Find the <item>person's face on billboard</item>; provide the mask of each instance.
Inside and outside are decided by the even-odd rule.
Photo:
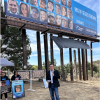
[[[62,0],[62,4],[66,6],[66,0]]]
[[[34,8],[32,10],[32,16],[34,19],[38,19],[39,15],[38,11]]]
[[[27,3],[27,0],[24,0],[22,1]]]
[[[57,25],[61,25],[61,17],[57,15],[56,16],[56,21]]]
[[[58,14],[60,14],[60,6],[56,5],[55,6],[55,12]]]
[[[26,4],[22,4],[21,6],[21,10],[24,17],[27,17],[28,13],[28,8]]]
[[[60,0],[54,0],[59,3],[60,3]]]
[[[17,14],[18,8],[17,1],[9,0],[8,3],[8,7],[11,12],[15,14],[16,12]]]
[[[72,18],[72,10],[68,9],[68,14],[69,18],[73,19]]]
[[[16,92],[20,92],[21,91],[20,86],[16,86]]]
[[[66,16],[67,15],[66,8],[64,7],[62,7],[62,16]]]
[[[38,6],[38,0],[31,0],[32,5]]]
[[[67,21],[64,19],[62,19],[62,23],[65,28],[67,28]]]
[[[54,24],[54,16],[50,16],[49,19],[50,23]]]
[[[44,9],[46,9],[46,1],[44,0],[40,0],[40,7]]]
[[[52,2],[48,2],[48,11],[54,12],[53,11],[54,7]]]
[[[40,13],[41,21],[45,21],[47,18],[46,12],[44,11],[40,11]]]
[[[69,28],[72,29],[73,29],[73,24],[72,19],[69,23]]]
[[[67,5],[70,9],[72,7],[71,0],[67,0]]]

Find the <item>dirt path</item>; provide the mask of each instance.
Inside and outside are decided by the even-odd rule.
[[[61,85],[59,88],[59,92],[60,100],[98,100],[100,99],[99,96],[100,95],[99,90],[99,85],[100,87],[99,81],[76,81],[72,82],[68,81],[64,82],[60,81],[60,85]],[[20,100],[51,100],[49,92],[49,89],[45,89],[45,88],[41,86],[43,86],[43,82],[33,81],[33,89],[36,91],[32,92],[28,90],[30,87],[29,83],[25,84],[27,83],[24,84],[25,90],[25,97],[17,99]],[[13,100],[12,98],[12,94],[10,93],[8,93],[9,98],[7,99],[9,100]],[[3,100],[5,100],[4,98]],[[15,100],[17,100],[16,98]]]

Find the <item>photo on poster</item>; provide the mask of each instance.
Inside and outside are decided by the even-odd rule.
[[[55,0],[55,2],[60,3],[60,0]]]
[[[55,15],[55,24],[61,26],[61,16],[57,15]]]
[[[63,17],[62,18],[62,27],[67,28],[67,18]]]
[[[31,18],[35,20],[39,20],[39,12],[38,8],[31,6],[30,12]]]
[[[67,8],[63,6],[62,7],[62,16],[68,17],[67,16]]]
[[[38,0],[30,0],[30,4],[38,7]]]
[[[72,8],[72,4],[71,0],[67,0],[67,7]]]
[[[20,15],[25,17],[29,17],[29,5],[28,5],[24,3],[20,3]]]
[[[66,6],[66,0],[61,0],[62,5]]]
[[[61,9],[59,4],[55,3],[55,13],[57,14],[61,14]]]
[[[46,9],[46,0],[39,0],[39,4],[40,8],[45,9]]]
[[[48,13],[48,23],[54,24],[55,22],[54,14],[49,12]]]
[[[73,21],[70,19],[68,19],[68,27],[69,29],[73,29]]]
[[[18,1],[14,0],[8,0],[7,5],[8,5],[7,10],[8,8],[8,13],[15,14],[13,15],[18,15],[19,14],[19,10]]]
[[[73,18],[72,10],[70,9],[68,9],[68,18],[74,19]]]
[[[48,0],[48,11],[54,12],[54,3],[52,1]]]
[[[12,96],[13,100],[15,98],[25,97],[24,87],[23,80],[14,80],[16,81],[12,81]]]
[[[29,0],[19,0],[26,3],[29,3]]]
[[[40,21],[43,22],[47,22],[47,12],[43,10],[40,10]]]

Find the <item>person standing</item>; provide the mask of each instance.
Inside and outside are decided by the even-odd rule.
[[[59,85],[60,86],[58,79],[60,79],[59,72],[58,71],[54,69],[54,65],[52,64],[50,64],[50,70],[47,72],[46,79],[49,85],[49,89],[51,98],[53,100],[55,100],[54,96],[54,92],[56,96],[56,100],[60,100],[58,90]]]
[[[1,69],[0,74],[0,81],[5,82],[7,80],[10,80]],[[8,100],[8,99],[7,96],[8,98],[7,93],[4,93],[6,100]],[[2,100],[2,93],[0,99],[1,100]],[[7,83],[5,83],[5,84],[6,84]]]

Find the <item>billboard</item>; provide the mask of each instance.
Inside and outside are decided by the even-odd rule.
[[[12,81],[12,97],[13,99],[23,97],[25,97],[24,87],[23,80],[14,80],[16,81]]]
[[[58,28],[71,31],[80,33],[88,35],[95,36],[97,33],[97,22],[96,13],[88,8],[78,3],[73,0],[5,0],[5,12],[7,16],[10,16],[22,19],[33,22],[45,25],[51,25]]]

